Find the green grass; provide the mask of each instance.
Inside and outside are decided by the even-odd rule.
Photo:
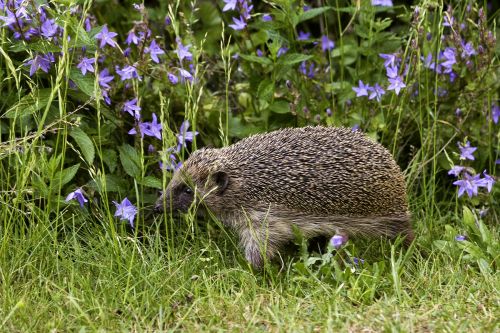
[[[2,229],[0,264],[0,331],[10,332],[85,331],[272,331],[302,332],[307,331],[350,331],[354,332],[387,331],[445,331],[492,332],[498,329],[498,276],[482,273],[473,266],[440,251],[428,249],[435,234],[421,235],[407,258],[398,255],[408,251],[396,247],[391,260],[391,244],[376,240],[348,247],[366,258],[365,268],[359,268],[341,283],[334,276],[320,275],[314,265],[305,271],[294,266],[301,262],[300,255],[288,257],[282,271],[277,264],[264,272],[252,272],[233,243],[233,237],[210,223],[207,230],[186,231],[182,223],[169,226],[177,230],[173,238],[167,235],[165,226],[157,222],[140,238],[121,228],[116,232],[106,224],[88,223],[77,227],[71,219],[56,223],[34,223],[23,232]],[[349,273],[353,269],[341,261],[335,273]]]

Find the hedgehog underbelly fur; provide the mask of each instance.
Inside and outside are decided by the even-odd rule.
[[[194,184],[205,206],[227,225],[233,227],[238,233],[247,258],[256,268],[262,265],[264,257],[272,258],[282,245],[293,238],[293,225],[297,226],[307,238],[320,235],[331,236],[337,232],[353,235],[395,237],[400,234],[406,237],[405,242],[410,243],[413,239],[408,208],[404,178],[400,169],[389,152],[381,145],[359,132],[354,132],[349,128],[316,127],[290,128],[252,136],[230,146],[219,149],[202,149],[193,153],[175,173],[167,189],[173,208],[186,206],[178,189],[188,183]]]

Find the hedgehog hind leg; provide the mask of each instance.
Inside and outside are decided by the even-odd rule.
[[[402,234],[405,236],[404,243],[405,246],[408,247],[412,244],[415,239],[415,236],[412,228],[410,222],[408,222],[408,227],[404,233]]]
[[[388,235],[391,239],[395,239],[399,236],[403,236],[404,238],[403,244],[407,247],[411,245],[415,238],[413,230],[411,225],[409,216],[405,216],[401,217],[397,216],[398,217],[390,218],[389,221]]]

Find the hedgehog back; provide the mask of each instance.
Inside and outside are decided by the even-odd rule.
[[[228,147],[215,150],[220,158],[221,167],[229,176],[229,184],[223,196],[228,205],[236,203],[244,207],[271,203],[297,210],[322,215],[379,216],[407,214],[407,205],[404,179],[400,169],[389,152],[381,145],[359,132],[354,132],[348,128],[318,127],[288,128],[264,134],[254,135]]]

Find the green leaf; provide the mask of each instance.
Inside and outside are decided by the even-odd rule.
[[[132,177],[136,179],[140,177],[141,170],[140,165],[140,160],[139,155],[135,149],[131,145],[125,144],[119,147],[120,159],[122,165],[126,173]]]
[[[79,164],[74,165],[56,173],[53,180],[52,179],[52,184],[51,184],[53,188],[58,188],[70,182],[75,176],[80,166],[80,162]]]
[[[108,167],[110,172],[113,173],[115,170],[117,166],[117,161],[118,157],[116,151],[112,149],[104,149],[102,153],[102,158],[104,162]]]
[[[259,57],[254,55],[250,55],[240,54],[239,57],[251,62],[259,63],[265,65],[271,65],[272,63],[272,62],[269,58],[265,57]]]
[[[77,86],[80,90],[88,96],[90,97],[94,97],[95,96],[94,89],[95,77],[89,74],[87,75],[83,75],[79,69],[73,68],[70,72],[70,78]]]
[[[98,30],[96,33],[102,30],[102,27],[95,28],[89,32],[86,31],[81,24],[79,24],[78,20],[71,17],[69,26],[74,33],[75,37],[70,42],[71,47],[76,48],[80,48],[85,47],[88,53],[92,54],[96,49],[96,43],[94,30]]]
[[[345,66],[349,65],[353,63],[357,60],[358,53],[358,49],[356,45],[349,44],[345,44],[341,47],[336,48],[332,50],[331,51],[331,57],[334,58],[342,58],[336,61],[344,61],[340,64],[344,66]]]
[[[137,183],[144,185],[144,186],[158,189],[162,189],[162,181],[159,179],[155,177],[151,176],[147,176]]]
[[[278,59],[278,63],[284,65],[293,65],[297,63],[300,63],[310,59],[314,56],[310,55],[301,54],[295,53],[291,53],[293,54],[286,54],[281,57]]]
[[[340,12],[352,14],[356,13],[357,10],[355,6],[349,6],[351,7],[335,8],[331,8],[334,10]]]
[[[485,257],[485,254],[483,250],[477,245],[468,241],[463,241],[458,243],[458,245],[468,253],[470,257],[476,260],[478,260]]]
[[[434,246],[438,249],[445,252],[449,249],[450,245],[448,241],[444,240],[435,240],[433,243]]]
[[[481,258],[477,261],[480,271],[485,275],[489,275],[492,273],[491,270],[490,265],[485,259]]]
[[[97,178],[89,182],[88,185],[91,188],[99,192],[99,193],[103,193],[105,188],[107,192],[125,192],[127,184],[126,180],[121,177],[116,176],[111,174],[107,174]],[[104,185],[105,182],[105,187]]]
[[[39,192],[39,196],[43,197],[47,197],[50,193],[47,185],[43,178],[38,174],[36,173],[32,173],[32,176],[31,183],[34,189],[38,192]]]
[[[30,115],[37,111],[46,107],[50,100],[52,89],[48,88],[32,91],[30,94],[23,97],[2,116],[8,118],[22,117],[25,116]]]
[[[275,86],[274,82],[269,79],[263,79],[259,84],[257,91],[257,95],[259,99],[266,101],[270,101],[273,95],[274,91],[274,86]]]
[[[383,20],[378,20],[374,22],[374,29],[378,32],[382,31],[386,29],[391,26],[392,22],[392,20],[388,18],[384,18]]]
[[[350,82],[346,81],[334,81],[336,82],[329,83],[325,85],[325,91],[332,92],[344,90],[346,90],[346,89],[350,91],[350,89],[347,89],[352,87]]]
[[[463,209],[463,220],[464,224],[468,226],[473,230],[477,230],[477,228],[475,222],[475,218],[473,213],[468,207],[464,206]]]
[[[229,120],[229,136],[233,137],[242,138],[261,132],[264,125],[263,123],[256,123],[244,122],[241,117],[235,117],[231,116]]]
[[[94,146],[92,141],[86,133],[78,127],[74,127],[69,134],[76,142],[79,147],[86,162],[90,165],[92,164],[95,156],[95,151]]]
[[[324,6],[326,7],[313,8],[306,11],[299,15],[298,22],[299,23],[308,20],[317,16],[327,11],[332,9],[332,7],[328,6]]]
[[[61,52],[61,47],[54,44],[46,41],[40,40],[40,41],[29,43],[29,44],[23,41],[14,42],[12,46],[9,49],[10,52],[22,52],[30,50],[31,51],[35,51],[44,54],[51,52]]]
[[[280,100],[282,101],[276,101],[269,107],[270,111],[275,112],[273,113],[285,114],[290,112],[290,107],[288,102],[286,101]]]

